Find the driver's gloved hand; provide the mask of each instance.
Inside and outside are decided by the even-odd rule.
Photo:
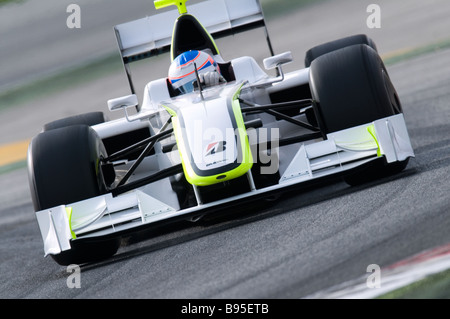
[[[199,74],[199,78],[202,85],[203,84],[205,87],[209,87],[214,86],[219,84],[221,80],[221,76],[218,72],[214,71],[212,72],[210,72]]]

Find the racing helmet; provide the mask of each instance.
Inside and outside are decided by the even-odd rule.
[[[220,74],[220,70],[215,60],[208,54],[202,51],[192,50],[183,53],[174,59],[169,69],[169,76],[168,78],[174,89],[178,90],[183,94],[193,92],[197,84],[197,76],[195,70],[196,67],[198,75],[216,71]]]

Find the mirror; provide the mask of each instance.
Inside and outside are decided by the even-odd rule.
[[[263,62],[264,66],[266,70],[270,70],[280,66],[281,65],[289,63],[293,61],[292,53],[289,51],[264,59]]]
[[[136,95],[132,94],[133,95],[129,95],[113,99],[107,101],[108,107],[110,111],[114,111],[120,109],[138,105],[138,99]]]

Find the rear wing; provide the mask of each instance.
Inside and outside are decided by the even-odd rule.
[[[180,14],[178,10],[173,10],[164,12],[115,26],[114,28],[120,52],[129,80],[132,92],[135,93],[131,82],[130,71],[127,65],[132,62],[137,61],[170,51],[174,23]],[[269,48],[271,54],[274,55],[271,43],[268,34],[262,9],[259,0],[209,0],[188,6],[189,14],[193,15],[215,39],[256,28],[263,27],[266,32],[266,37]]]

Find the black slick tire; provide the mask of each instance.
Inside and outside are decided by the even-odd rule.
[[[68,117],[50,122],[44,125],[43,131],[48,131],[59,128],[76,125],[86,125],[91,126],[106,122],[105,116],[103,112],[88,112],[90,113],[85,113]]]
[[[305,67],[310,67],[311,63],[317,58],[325,54],[350,46],[359,44],[363,44],[367,45],[376,51],[377,51],[377,47],[374,41],[365,34],[358,34],[332,41],[322,44],[316,46],[310,49],[306,52],[305,59]]]
[[[364,44],[358,44],[330,52],[319,57],[311,63],[310,74],[310,83],[312,96],[315,101],[315,111],[321,131],[326,134],[369,123],[379,119],[402,113],[402,108],[396,91],[390,79],[383,62],[377,52],[369,46]],[[345,181],[351,185],[358,185],[378,177],[398,173],[406,167],[408,160],[398,163],[375,165],[345,178]]]
[[[35,211],[38,211],[83,200],[100,195],[106,191],[99,166],[101,157],[106,156],[106,151],[100,138],[92,128],[86,125],[73,125],[42,132],[31,141],[28,151],[28,175],[32,199]],[[118,240],[103,241],[101,245],[97,243],[92,244],[80,242],[72,242],[72,249],[53,256],[57,263],[62,265],[77,264],[91,260],[110,256],[118,250]]]

